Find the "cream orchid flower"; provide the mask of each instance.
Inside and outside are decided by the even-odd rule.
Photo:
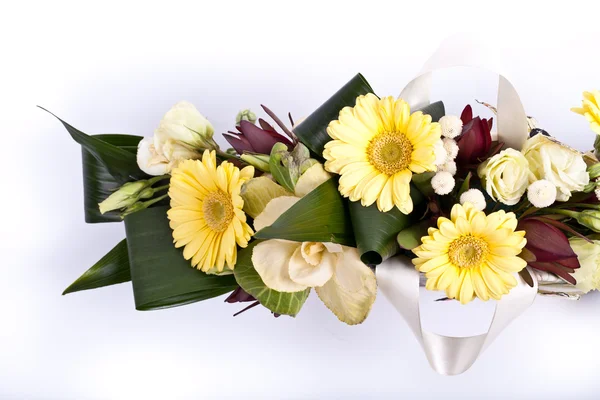
[[[364,321],[368,315],[376,296],[377,285],[374,272],[361,261],[358,251],[354,248],[332,243],[308,242],[296,242],[287,240],[271,239],[257,244],[253,250],[252,259],[254,267],[267,287],[280,292],[298,292],[313,287],[321,300],[341,321],[351,325],[358,324]],[[286,211],[304,196],[331,177],[323,168],[322,164],[314,164],[299,179],[295,189],[295,196],[285,195],[270,200],[264,209],[254,220],[255,232],[272,224]]]

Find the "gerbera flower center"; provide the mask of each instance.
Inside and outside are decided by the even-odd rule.
[[[226,230],[233,218],[234,214],[233,205],[230,196],[221,191],[216,191],[208,194],[203,202],[202,209],[206,223],[213,231],[222,232]]]
[[[397,132],[383,132],[374,137],[370,142],[367,149],[367,153],[369,161],[379,172],[389,175],[393,175],[398,172],[406,169],[410,163],[413,147],[410,141],[404,134]]]
[[[472,268],[480,265],[485,259],[488,253],[489,249],[487,242],[480,238],[469,235],[463,235],[451,242],[449,248],[448,255],[451,263],[460,268]]]

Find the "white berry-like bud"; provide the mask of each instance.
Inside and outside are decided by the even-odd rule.
[[[439,195],[446,195],[450,193],[453,189],[455,185],[455,180],[450,172],[442,171],[436,173],[432,179],[431,182],[432,187],[435,193]]]
[[[435,165],[440,165],[446,162],[448,156],[446,151],[444,147],[443,141],[440,138],[434,145]]]
[[[452,139],[458,136],[462,133],[462,129],[463,125],[462,121],[459,117],[452,115],[443,116],[439,121],[442,131],[442,136]]]
[[[443,144],[445,151],[446,149],[447,157],[447,161],[451,161],[455,159],[457,157],[459,150],[459,148],[455,140],[447,138],[443,138]]]
[[[539,208],[544,208],[549,206],[553,204],[557,199],[557,189],[555,185],[551,182],[547,180],[542,179],[534,182],[528,186],[527,191],[527,197],[533,206]]]
[[[459,201],[462,206],[465,203],[471,203],[477,210],[482,211],[486,208],[486,202],[484,194],[478,189],[473,188],[468,190],[461,194]]]
[[[456,175],[457,170],[457,166],[455,162],[453,161],[447,161],[447,162],[441,165],[437,166],[437,171],[439,172],[444,171],[449,172],[452,176]]]

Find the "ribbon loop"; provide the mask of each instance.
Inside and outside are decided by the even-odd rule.
[[[406,256],[397,256],[387,260],[376,268],[377,279],[380,290],[402,316],[405,320],[421,345],[432,368],[439,373],[445,375],[455,375],[463,373],[470,368],[479,356],[493,341],[498,334],[513,320],[532,304],[537,292],[537,281],[534,279],[534,287],[530,287],[520,276],[517,277],[518,285],[496,303],[495,313],[487,333],[469,337],[450,337],[423,330],[420,318],[419,293],[419,273]]]
[[[424,65],[419,75],[407,84],[398,96],[408,102],[412,108],[421,108],[430,104],[430,94],[432,73],[437,70],[460,66],[480,68],[494,72],[500,69],[489,66],[499,63],[491,61],[491,57],[475,51],[476,46],[469,46],[461,41],[452,44],[443,43]],[[503,74],[496,72],[499,76],[497,103],[497,120],[498,140],[504,142],[505,146],[520,150],[528,136],[527,116],[519,96],[515,88]]]

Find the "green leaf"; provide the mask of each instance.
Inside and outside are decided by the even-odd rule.
[[[348,211],[347,203],[338,192],[336,179],[331,178],[322,184],[301,199],[283,214],[270,226],[264,228],[255,234],[256,239],[282,239],[296,241],[331,242],[351,246],[355,245],[354,237]]]
[[[41,107],[40,108],[56,117],[65,127],[73,139],[78,143],[101,163],[115,180],[122,184],[128,181],[139,179],[144,179],[148,176],[142,171],[138,167],[135,153],[125,148],[122,148],[105,140],[109,137],[113,138],[127,135],[103,135],[103,138],[88,135],[78,130],[49,111]],[[140,137],[134,137],[139,143]],[[129,146],[131,142],[126,143]]]
[[[302,307],[309,295],[310,289],[298,292],[288,293],[280,292],[270,289],[265,285],[260,276],[254,268],[251,259],[254,246],[261,241],[255,241],[246,248],[241,250],[238,254],[238,259],[234,271],[235,278],[240,287],[259,301],[265,307],[277,314],[296,316]]]
[[[420,205],[423,201],[423,197],[418,190],[411,185],[411,195],[414,205],[414,210],[409,216],[402,213],[395,207],[391,210],[385,213],[379,211],[376,204],[366,207],[362,206],[360,201],[354,202],[350,202],[349,208],[357,246],[362,261],[366,264],[379,264],[388,258],[398,253],[400,249],[397,240],[397,234],[404,229],[415,223],[418,218],[423,214]]]
[[[215,297],[233,291],[237,286],[233,275],[221,276],[206,274],[192,267],[189,261],[184,260],[182,249],[175,249],[173,242],[172,233],[167,216],[168,206],[150,208],[128,215],[125,219],[129,257],[135,302],[137,310],[151,310],[178,306]]]
[[[63,295],[79,291],[93,289],[125,282],[131,281],[129,262],[126,238],[119,243],[64,291]]]
[[[120,222],[122,221],[118,210],[113,211],[103,214],[99,212],[98,204],[104,200],[124,183],[113,177],[107,167],[91,153],[82,146],[83,189],[84,187],[84,208],[85,220],[87,223]],[[138,136],[113,134],[101,134],[90,136],[108,144],[116,146],[134,155],[137,150],[137,145],[142,138]]]
[[[438,122],[445,114],[445,107],[442,101],[437,101],[419,109],[413,111],[420,111],[426,114],[431,115],[433,122]]]
[[[410,226],[404,229],[398,233],[397,237],[397,241],[400,247],[405,250],[412,250],[417,247],[421,245],[421,238],[427,235],[428,229],[431,225],[429,220],[425,220]]]
[[[331,139],[327,132],[327,127],[332,120],[338,119],[339,113],[345,106],[354,107],[357,96],[373,93],[372,88],[360,73],[354,77],[329,99],[297,126],[293,130],[302,143],[308,147],[314,154],[321,158],[324,146]]]

